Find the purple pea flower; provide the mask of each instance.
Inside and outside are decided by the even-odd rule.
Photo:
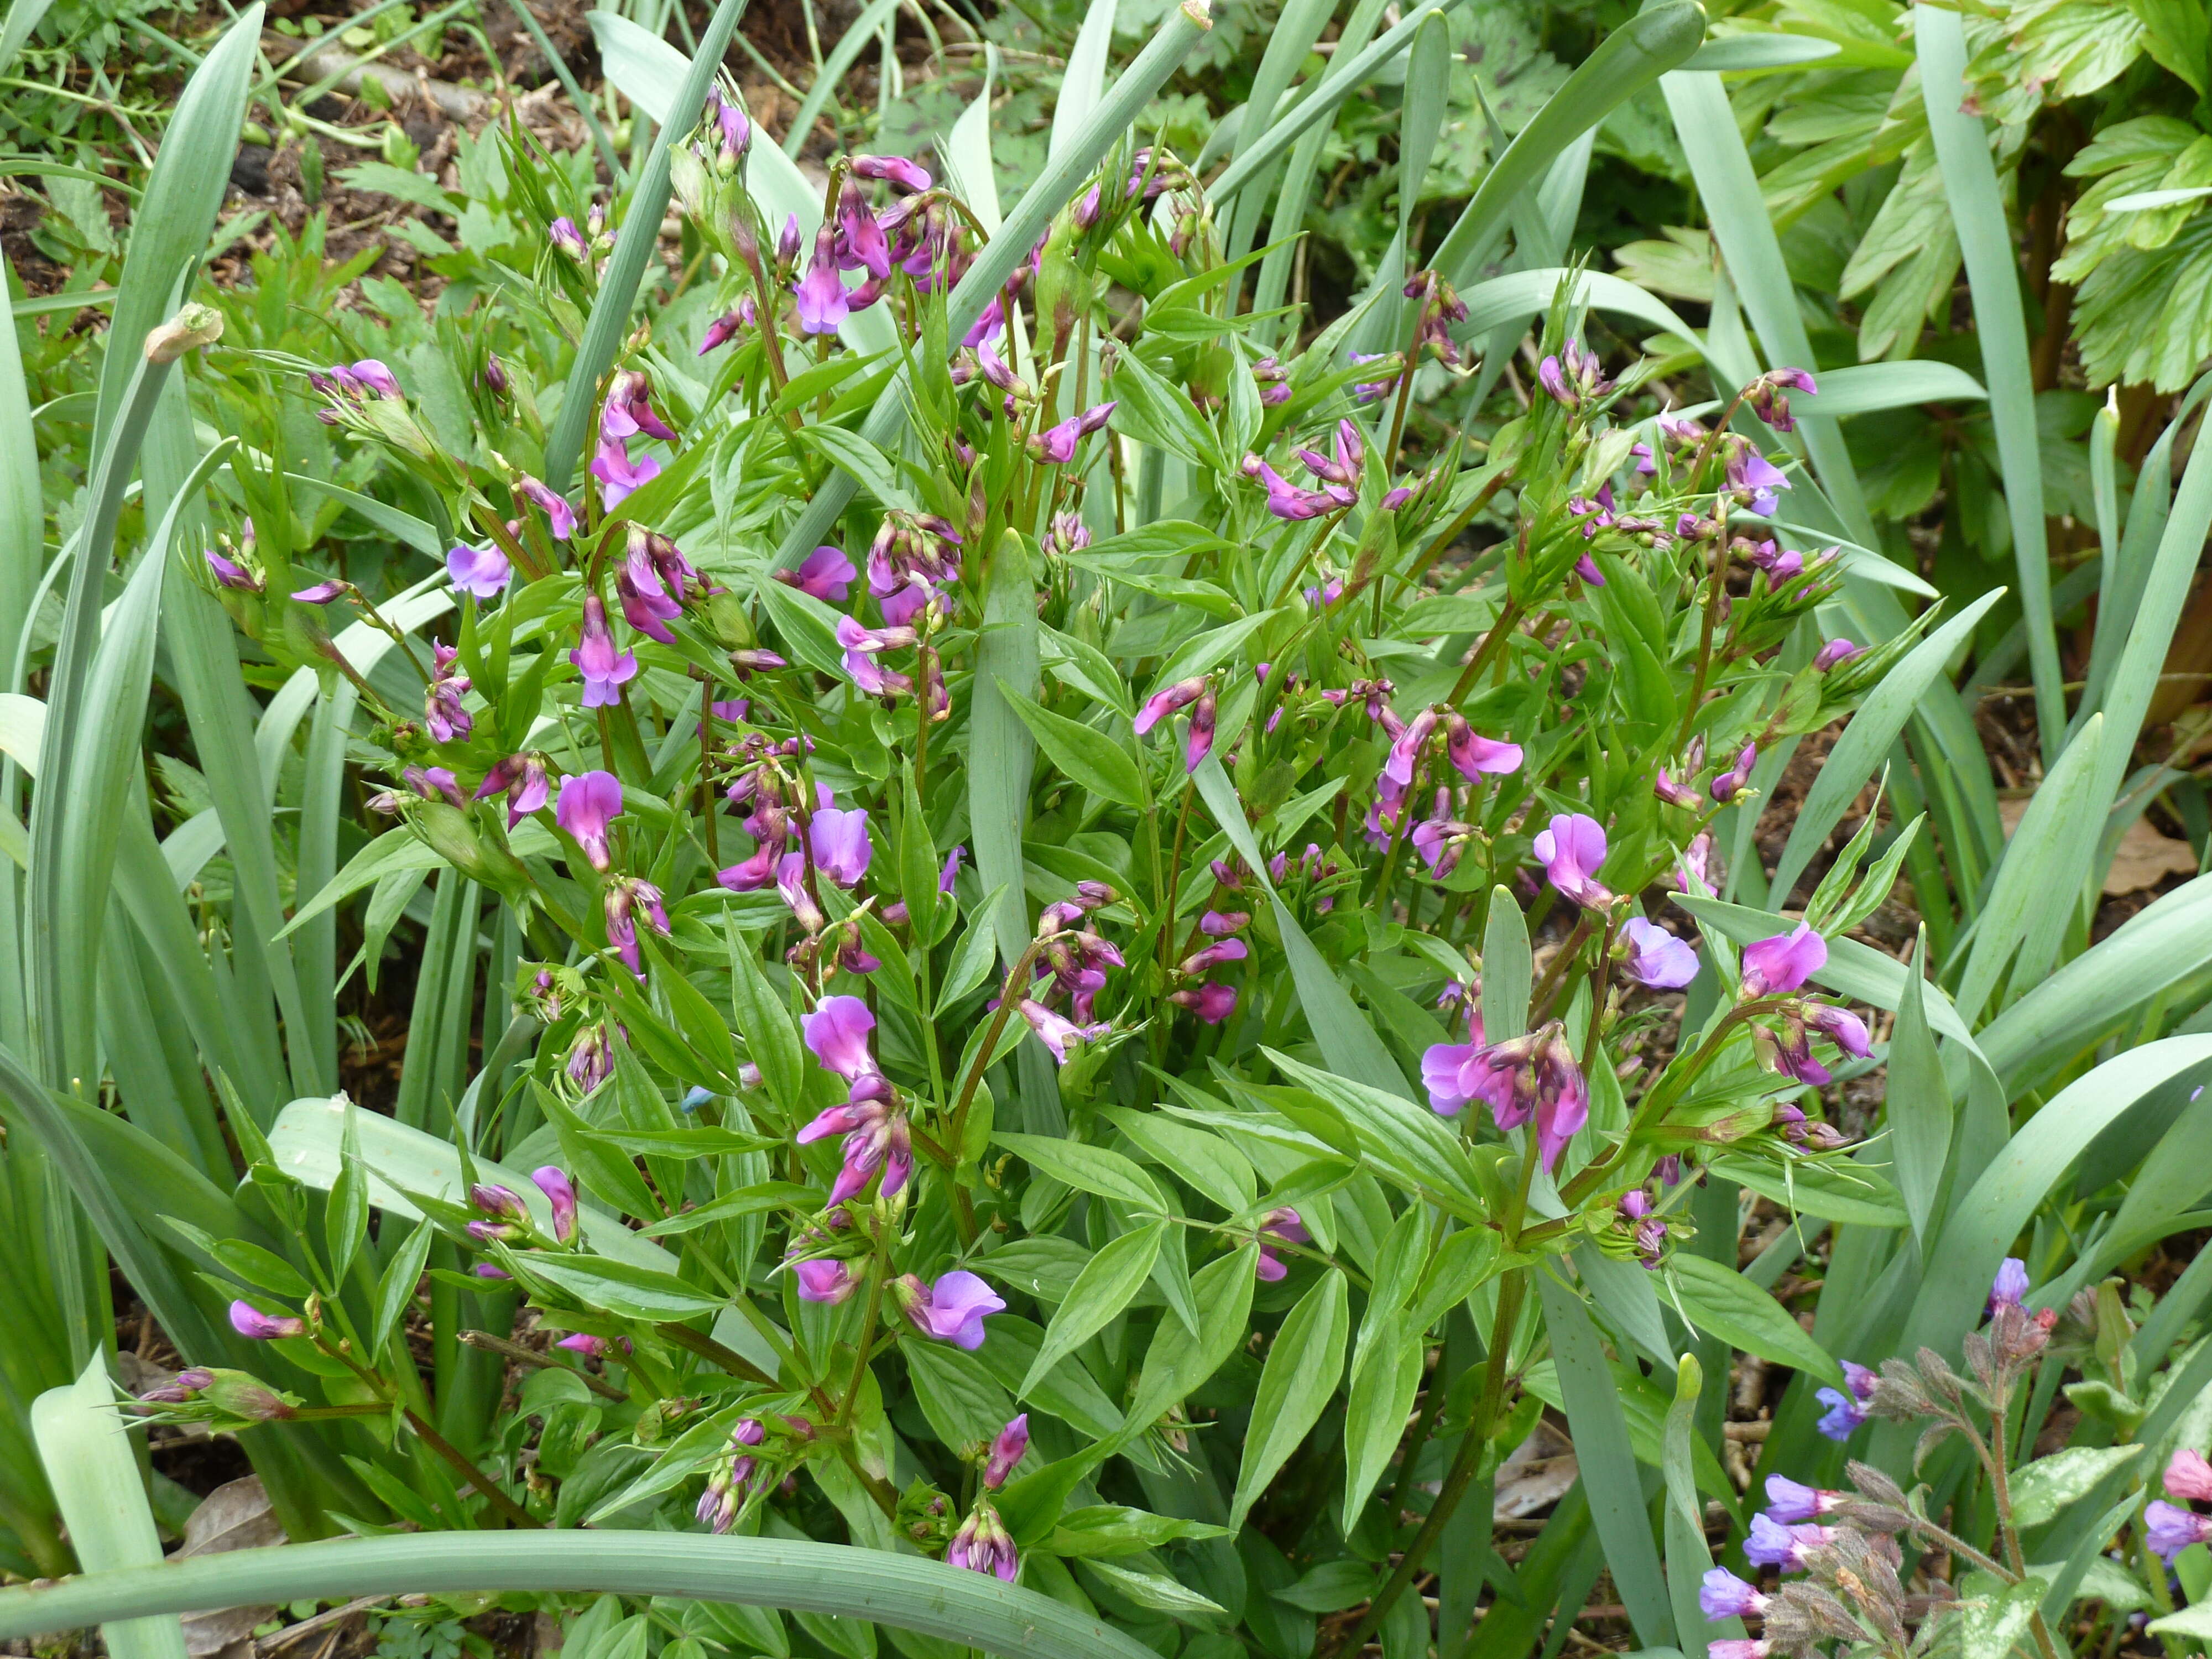
[[[1518,744],[1486,738],[1475,732],[1462,714],[1453,712],[1445,717],[1447,757],[1454,766],[1471,782],[1480,782],[1485,775],[1508,775],[1518,770],[1523,761],[1523,750]]]
[[[719,349],[738,335],[745,321],[738,312],[732,311],[722,315],[708,325],[703,334],[696,356],[705,356]]]
[[[601,484],[603,505],[611,511],[635,491],[660,475],[661,468],[658,459],[644,453],[633,457],[623,441],[601,439],[587,471]]]
[[[1728,486],[1746,509],[1758,517],[1770,517],[1778,504],[1778,491],[1792,488],[1790,479],[1747,443],[1739,441],[1732,445],[1726,471]]]
[[[1715,803],[1724,805],[1734,802],[1746,789],[1758,757],[1756,745],[1747,744],[1740,753],[1733,768],[1716,776],[1711,787],[1711,792]]]
[[[1623,928],[1626,953],[1622,972],[1636,982],[1655,989],[1677,989],[1691,984],[1699,969],[1694,947],[1643,917],[1631,917]]]
[[[793,286],[800,331],[810,335],[835,334],[850,311],[848,298],[840,276],[835,254],[835,232],[827,222],[817,231],[814,252],[805,276]]]
[[[404,395],[392,371],[380,361],[368,358],[350,365],[350,373],[354,380],[374,398],[403,402]]]
[[[988,1504],[980,1504],[964,1520],[946,1550],[946,1565],[992,1576],[1011,1584],[1018,1577],[1019,1564],[1016,1541],[1004,1526],[994,1509]]]
[[[890,268],[890,249],[882,228],[869,210],[860,190],[848,175],[839,197],[836,240],[841,269],[866,269],[871,277],[879,280],[889,278]]]
[[[354,591],[353,584],[342,579],[331,578],[294,592],[290,597],[295,601],[318,606],[325,605]]]
[[[600,769],[562,779],[556,809],[556,823],[579,843],[594,868],[603,872],[610,866],[611,856],[607,836],[611,821],[623,811],[622,786],[613,774]]]
[[[851,173],[857,177],[890,183],[895,191],[903,194],[916,194],[930,190],[933,181],[931,173],[914,161],[904,157],[859,155],[851,159]]]
[[[1169,1000],[1191,1011],[1206,1025],[1218,1025],[1234,1012],[1239,995],[1235,987],[1218,981],[1209,981],[1194,988],[1188,988],[1170,994]]]
[[[964,845],[956,845],[947,856],[940,871],[939,884],[939,892],[949,895],[953,893],[957,875],[966,854]]]
[[[640,669],[635,653],[617,650],[604,602],[596,593],[587,594],[583,601],[580,644],[568,653],[569,660],[577,667],[586,684],[582,706],[586,708],[617,704],[621,700],[620,687],[636,676]]]
[[[514,485],[515,495],[538,507],[547,515],[549,532],[556,540],[565,540],[573,536],[577,526],[576,512],[566,497],[557,494],[535,477],[524,476]]]
[[[1067,1064],[1069,1044],[1090,1042],[1105,1035],[1112,1029],[1108,1022],[1081,1025],[1025,997],[1017,1006],[1035,1035],[1044,1043],[1060,1066]]]
[[[546,764],[543,756],[532,752],[511,756],[494,765],[471,799],[480,801],[504,793],[507,799],[507,829],[512,831],[523,818],[544,806],[550,791]]]
[[[495,599],[507,588],[512,580],[513,568],[506,555],[495,547],[479,549],[465,544],[453,546],[447,556],[447,569],[454,588],[480,599]]]
[[[547,1165],[532,1170],[530,1177],[547,1199],[551,1210],[555,1239],[565,1244],[575,1236],[579,1201],[574,1188],[565,1171],[557,1166]]]
[[[795,569],[776,571],[777,579],[823,602],[840,605],[846,602],[859,572],[842,550],[834,545],[817,546]]]
[[[812,816],[811,845],[817,870],[846,890],[855,887],[866,872],[872,854],[866,810],[818,809]]]
[[[1776,431],[1786,433],[1796,428],[1784,392],[1795,389],[1817,396],[1817,387],[1813,374],[1802,369],[1785,367],[1774,369],[1759,377],[1745,393],[1745,403],[1762,422]]]
[[[1265,1282],[1279,1282],[1286,1277],[1289,1269],[1270,1245],[1308,1243],[1311,1237],[1297,1208],[1284,1206],[1269,1212],[1255,1237],[1260,1249],[1255,1265],[1255,1278]]]
[[[1741,985],[1745,996],[1760,997],[1797,991],[1809,976],[1825,966],[1828,955],[1826,939],[1802,921],[1792,933],[1765,939],[1745,946],[1742,954]]]
[[[1198,700],[1206,689],[1208,682],[1202,677],[1175,683],[1154,693],[1140,707],[1133,720],[1133,732],[1140,738],[1147,734],[1159,721]]]
[[[865,1075],[875,1075],[878,1070],[868,1048],[868,1037],[875,1024],[875,1018],[860,998],[840,995],[823,998],[813,1012],[802,1018],[804,1042],[823,1067],[851,1082]]]
[[[465,804],[460,793],[456,775],[450,769],[441,767],[420,768],[410,766],[403,769],[403,781],[416,793],[424,799],[435,800],[442,798],[458,809],[465,809]]]
[[[798,1293],[801,1300],[833,1305],[843,1303],[858,1287],[860,1280],[853,1273],[847,1261],[833,1259],[814,1259],[796,1263],[793,1270],[798,1283]]]
[[[1864,1023],[1844,1008],[1818,1003],[1805,1010],[1807,1026],[1828,1036],[1840,1048],[1856,1058],[1871,1058],[1870,1035]]]
[[[1194,773],[1210,752],[1215,732],[1218,710],[1218,700],[1210,682],[1194,706],[1188,726],[1186,742],[1186,771]]]
[[[1287,521],[1301,521],[1314,519],[1338,507],[1340,503],[1326,491],[1305,491],[1290,483],[1258,456],[1247,454],[1241,467],[1246,476],[1262,482],[1267,490],[1267,509],[1272,515]]]
[[[1844,661],[1862,653],[1864,649],[1847,638],[1839,637],[1826,641],[1816,654],[1811,665],[1816,672],[1826,673]]]
[[[210,571],[218,584],[226,588],[258,594],[264,591],[264,580],[240,564],[210,548],[205,550],[204,557]]]
[[[1534,837],[1533,849],[1554,888],[1572,902],[1589,908],[1598,908],[1610,902],[1613,896],[1595,878],[1607,856],[1607,847],[1603,828],[1594,818],[1580,813],[1553,815],[1547,829]]]
[[[573,219],[566,215],[555,218],[548,227],[549,239],[554,247],[580,263],[589,259],[589,250],[586,240]]]
[[[276,1316],[262,1313],[244,1299],[234,1299],[229,1305],[228,1315],[230,1325],[240,1336],[255,1340],[266,1340],[295,1337],[304,1334],[307,1328],[305,1319],[296,1316]]]
[[[1081,438],[1103,428],[1116,404],[1113,400],[1097,405],[1032,435],[1028,441],[1028,449],[1034,458],[1047,464],[1063,465],[1073,459]]]
[[[941,1276],[932,1285],[908,1273],[894,1282],[894,1292],[907,1318],[922,1335],[971,1351],[980,1348],[985,1339],[984,1320],[1007,1306],[979,1276],[964,1270],[954,1270]]]
[[[996,1491],[1004,1486],[1029,1449],[1030,1437],[1026,1413],[1018,1414],[1007,1422],[993,1442],[981,1483],[987,1490]]]
[[[1535,1121],[1542,1163],[1547,1170],[1555,1164],[1559,1153],[1588,1119],[1587,1083],[1556,1021],[1533,1034],[1494,1043],[1436,1044],[1425,1050],[1422,1060],[1423,1079],[1432,1109],[1443,1115],[1455,1115],[1475,1098],[1486,1102],[1501,1132]]]

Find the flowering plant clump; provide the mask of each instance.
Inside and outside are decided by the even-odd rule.
[[[1484,447],[1408,447],[1406,392],[1421,360],[1459,365],[1468,307],[1432,270],[1369,302],[1404,331],[1400,351],[1352,358],[1347,318],[1298,351],[1257,349],[1252,318],[1225,310],[1222,234],[1187,168],[1157,149],[1114,157],[971,307],[963,280],[992,246],[975,206],[915,163],[861,155],[835,162],[818,225],[767,206],[747,119],[721,101],[677,154],[677,192],[722,274],[711,296],[640,331],[599,391],[588,489],[564,493],[533,455],[543,418],[514,368],[481,401],[481,458],[443,456],[420,434],[405,376],[367,361],[310,376],[324,416],[437,495],[458,528],[427,653],[359,588],[335,578],[283,591],[394,640],[416,682],[362,673],[325,626],[312,652],[359,687],[390,827],[331,885],[333,897],[426,861],[498,898],[515,947],[510,994],[535,1055],[459,1129],[471,1159],[536,1170],[547,1212],[491,1177],[418,1205],[467,1257],[455,1280],[525,1303],[622,1389],[591,1451],[538,1462],[524,1490],[463,1459],[489,1502],[568,1521],[668,1512],[722,1534],[791,1523],[809,1480],[858,1540],[902,1538],[958,1565],[1127,1615],[1227,1618],[1238,1529],[1279,1486],[1334,1485],[1330,1526],[1367,1549],[1399,1525],[1382,1501],[1448,1418],[1462,1447],[1368,1606],[1386,1619],[1516,1410],[1509,1340],[1538,1276],[1572,1259],[1638,1263],[1692,1324],[1740,1337],[1743,1310],[1674,1267],[1696,1183],[1716,1159],[1893,1201],[1870,1167],[1817,1175],[1844,1140],[1811,1091],[1872,1051],[1863,1021],[1813,988],[1833,936],[1881,900],[1903,843],[1868,872],[1862,835],[1794,926],[1741,946],[1645,894],[1711,899],[1723,878],[1714,817],[1756,799],[1760,755],[1849,711],[1910,641],[1863,653],[1815,625],[1843,574],[1838,550],[1780,551],[1770,517],[1795,480],[1732,421],[1632,418],[1639,370],[1609,378],[1563,295],[1547,323],[1540,396]],[[1438,1322],[1477,1309],[1491,1356],[1479,1395],[1404,1433]],[[253,1339],[312,1346],[406,1412],[327,1298],[237,1325]],[[1255,1322],[1276,1329],[1241,1445],[1207,1431],[1210,1380],[1247,1350]],[[289,647],[247,563],[210,553],[210,583],[270,650]],[[1785,370],[1745,387],[1736,404],[1786,431]],[[1342,1453],[1307,1435],[1348,1386]],[[1504,530],[1473,568],[1457,550],[1478,523]],[[1138,327],[1113,327],[1116,294],[1142,301]]]
[[[38,779],[23,839],[33,1066],[0,1048],[9,1142],[51,1155],[25,1191],[68,1186],[184,1359],[131,1409],[240,1435],[291,1537],[361,1535],[305,1559],[374,1576],[436,1545],[437,1578],[577,1613],[578,1651],[873,1652],[866,1617],[919,1659],[974,1647],[1103,1656],[1556,1652],[1603,1570],[1643,1649],[2024,1648],[2053,1659],[2075,1602],[2127,1599],[2094,1562],[2122,1538],[2162,1616],[2204,1595],[2208,1348],[2192,1339],[2204,1283],[2125,1304],[2104,1278],[2192,1217],[2191,1077],[2212,1052],[2144,964],[2202,930],[2166,899],[2040,983],[2089,922],[2103,726],[2088,719],[2009,846],[2067,864],[2051,904],[1928,749],[1973,727],[1942,677],[1986,611],[1902,613],[1924,584],[1872,545],[1833,412],[1925,397],[1919,374],[1759,366],[1719,299],[1704,334],[1613,278],[1496,254],[1508,214],[1599,112],[1581,70],[1440,243],[1408,234],[1369,291],[1308,331],[1247,198],[1301,138],[1243,130],[1222,172],[1133,128],[1207,18],[1188,0],[1008,208],[969,121],[933,160],[842,155],[812,184],[712,79],[734,0],[673,92],[614,30],[605,53],[669,118],[616,198],[504,127],[466,141],[435,315],[384,298],[307,360],[266,295],[155,327],[114,430],[160,433],[140,487],[163,544],[109,594],[104,541],[71,573],[43,701],[5,693],[0,747]],[[389,1114],[338,1093],[337,1003],[408,955],[415,1013]],[[129,753],[154,665],[175,676],[198,761],[160,774],[192,814],[159,840]],[[1443,22],[1360,8],[1292,127]],[[1696,7],[1668,0],[1602,49],[1649,81],[1703,38]],[[182,362],[246,425],[175,477],[198,433],[163,386]],[[1601,303],[1705,362],[1720,399],[1690,403],[1683,356],[1638,358],[1592,320]],[[331,548],[344,514],[430,560],[414,580]],[[1904,870],[1929,930],[1905,961],[1865,943]],[[1539,1501],[1516,1486],[1545,1437],[1567,1434],[1577,1478]],[[114,539],[129,456],[98,468],[83,534]],[[2060,1390],[2087,1427],[2055,1459],[2026,1458]],[[1506,1505],[1552,1512],[1515,1562],[1486,1543]],[[1429,103],[1441,52],[1408,69],[1407,106]],[[2164,643],[2118,677],[2148,696]]]

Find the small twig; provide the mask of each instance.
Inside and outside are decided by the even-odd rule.
[[[387,1595],[373,1595],[360,1598],[317,1614],[272,1633],[256,1643],[256,1652],[267,1655],[307,1635],[315,1632],[390,1600]]]
[[[517,1363],[537,1369],[568,1370],[580,1377],[588,1389],[605,1398],[617,1401],[626,1401],[629,1395],[597,1376],[580,1368],[573,1368],[525,1346],[482,1330],[468,1329],[460,1333],[459,1340],[466,1346],[500,1354]]]

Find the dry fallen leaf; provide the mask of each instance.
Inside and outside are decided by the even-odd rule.
[[[2169,875],[2192,875],[2199,869],[2195,852],[2186,842],[2164,835],[2145,818],[2138,817],[2124,835],[2100,890],[2106,896],[2116,896],[2154,887]],[[2027,796],[1999,799],[1999,816],[2008,838],[2016,830],[2029,804]]]
[[[1496,1515],[1504,1518],[1525,1517],[1560,1500],[1579,1479],[1578,1462],[1568,1441],[1550,1425],[1540,1419],[1533,1434],[1510,1454],[1498,1468],[1496,1480]]]
[[[283,1544],[288,1540],[258,1475],[228,1482],[209,1495],[186,1521],[183,1542],[174,1559]],[[232,1608],[185,1615],[181,1620],[187,1659],[207,1659],[227,1650],[249,1651],[252,1630],[276,1613],[273,1605]]]

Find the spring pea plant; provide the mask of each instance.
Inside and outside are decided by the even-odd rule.
[[[470,932],[492,897],[513,1021],[470,1089],[386,1120],[307,1099],[246,1148],[295,1265],[198,1242],[240,1281],[230,1323],[324,1386],[319,1401],[235,1371],[188,1370],[149,1405],[237,1427],[353,1414],[380,1445],[355,1462],[390,1516],[332,1513],[346,1528],[648,1527],[853,1543],[1020,1583],[1157,1643],[1294,1655],[1334,1641],[1425,1652],[1440,1539],[1593,1345],[1583,1294],[1638,1331],[1661,1316],[1837,1382],[1834,1364],[1764,1289],[1683,1247],[1698,1184],[1897,1200],[1824,1115],[1820,1087],[1873,1051],[1861,1018],[1808,989],[1830,946],[1885,897],[1911,828],[1875,850],[1871,815],[1795,919],[1740,948],[1663,902],[1717,890],[1715,813],[1748,802],[1761,751],[1847,716],[1912,640],[1865,649],[1814,627],[1844,567],[1771,524],[1796,467],[1770,440],[1812,376],[1777,369],[1704,412],[1661,411],[1638,366],[1608,374],[1563,289],[1543,324],[1534,393],[1485,444],[1411,420],[1415,376],[1468,373],[1468,308],[1434,271],[1376,292],[1297,349],[1258,350],[1205,191],[1160,148],[1113,155],[972,317],[953,302],[998,217],[912,161],[855,155],[831,167],[817,229],[775,211],[745,115],[719,97],[674,160],[691,262],[678,296],[652,301],[597,391],[584,486],[557,486],[555,301],[589,306],[610,243],[586,204],[543,222],[537,295],[488,289],[438,380],[465,390],[473,442],[441,441],[405,364],[267,362],[457,538],[436,582],[375,596],[241,520],[194,572],[263,653],[352,685],[374,836],[293,924],[370,887],[383,930],[430,870]],[[397,1332],[428,1308],[436,1345],[470,1342],[530,1369],[479,1444],[445,1434]],[[1270,1594],[1324,1568],[1350,1598]],[[338,637],[388,641],[371,668]]]

